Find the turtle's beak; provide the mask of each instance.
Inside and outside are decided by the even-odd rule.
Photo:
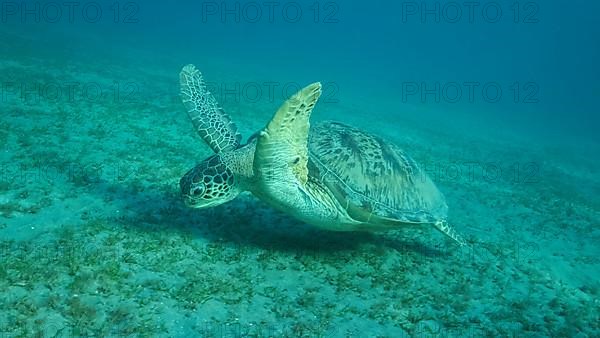
[[[201,201],[202,200],[191,197],[188,195],[184,195],[183,198],[184,203],[187,207],[192,208],[196,208],[196,209],[208,207],[211,206],[206,203],[200,203]]]
[[[188,194],[183,194],[183,201],[186,206],[192,208],[199,208],[208,207],[207,203],[200,198],[195,198],[195,197]]]
[[[203,198],[199,198],[192,196],[188,194],[183,194],[183,198],[184,204],[188,207],[196,209],[204,209],[214,207],[229,201],[229,199],[220,198],[216,199],[208,200]]]
[[[194,204],[191,200],[190,196],[186,194],[183,195],[183,200],[184,204],[188,207],[193,207],[194,205]]]

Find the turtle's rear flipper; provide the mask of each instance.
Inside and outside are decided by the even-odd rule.
[[[283,184],[300,182],[303,186],[307,181],[308,177],[307,163],[308,159],[308,145],[309,121],[310,115],[321,93],[321,83],[314,83],[301,90],[285,102],[281,106],[267,126],[259,133],[253,164],[254,174],[264,186],[272,186],[271,183],[275,182]]]
[[[467,245],[466,240],[455,231],[453,227],[451,227],[445,219],[437,222],[433,224],[436,229],[437,229],[455,241],[460,245],[463,246]]]

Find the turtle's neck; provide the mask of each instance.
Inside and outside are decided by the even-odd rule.
[[[220,154],[223,160],[234,174],[235,179],[244,191],[251,190],[253,182],[254,172],[253,167],[254,155],[256,147],[256,139],[251,139],[249,143],[231,152],[225,152]]]

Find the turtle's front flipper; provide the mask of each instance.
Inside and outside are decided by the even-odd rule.
[[[192,65],[187,65],[182,70],[180,74],[181,96],[183,103],[194,126],[199,134],[204,140],[216,153],[234,150],[239,146],[241,139],[241,135],[238,131],[236,126],[218,104],[216,100],[207,88],[200,72]]]
[[[301,90],[289,99],[281,106],[265,129],[261,131],[258,137],[253,166],[255,176],[263,186],[270,186],[274,183],[279,184],[299,183],[303,185],[307,182],[308,176],[307,164],[308,160],[308,149],[309,117],[321,93],[321,83],[314,83]]]

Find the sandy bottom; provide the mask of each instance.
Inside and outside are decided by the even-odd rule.
[[[210,210],[190,210],[181,203],[176,186],[181,175],[211,152],[194,133],[177,96],[177,68],[162,70],[137,64],[124,66],[85,62],[56,62],[49,58],[23,59],[9,56],[0,61],[3,82],[0,137],[0,335],[25,336],[40,333],[46,336],[98,335],[238,337],[304,336],[317,337],[488,336],[537,336],[600,337],[599,298],[599,165],[588,153],[547,146],[513,142],[507,138],[490,141],[485,137],[446,129],[400,116],[380,105],[378,118],[362,113],[360,106],[378,106],[376,101],[322,103],[315,112],[314,119],[332,118],[372,131],[401,146],[428,170],[448,199],[451,223],[471,242],[469,248],[459,248],[429,226],[376,234],[334,233],[317,230],[273,210],[247,193],[229,203]],[[217,94],[246,137],[264,125],[281,101],[237,102]],[[220,81],[239,81],[233,70],[206,71]]]

